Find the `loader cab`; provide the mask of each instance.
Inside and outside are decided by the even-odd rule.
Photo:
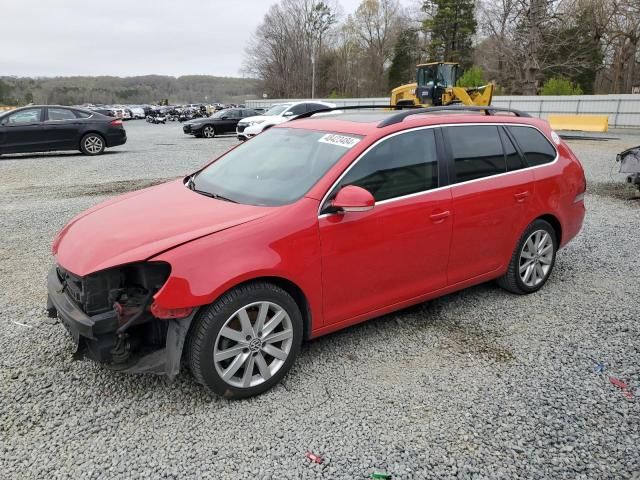
[[[416,90],[415,94],[420,104],[438,106],[442,105],[442,95],[446,89],[455,86],[460,74],[460,68],[458,63],[444,62],[431,63],[418,65],[416,74],[417,82]]]

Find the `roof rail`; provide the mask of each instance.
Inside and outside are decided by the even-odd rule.
[[[347,110],[374,109],[401,110],[401,112],[391,115],[380,122],[376,127],[381,128],[402,122],[407,116],[437,112],[445,112],[450,111],[457,112],[484,112],[485,115],[493,115],[497,112],[504,112],[511,113],[518,117],[531,117],[531,115],[525,112],[519,110],[501,107],[483,106],[454,105],[430,107],[423,107],[412,105],[361,105],[357,106],[346,106],[320,109],[304,113],[297,116],[292,120],[308,118],[316,114]]]
[[[301,114],[294,117],[294,119],[301,119],[310,117],[316,114],[337,111],[348,110],[371,109],[378,109],[399,110],[410,109],[414,110],[421,109],[422,107],[411,105],[360,105],[356,106],[346,106],[329,108],[319,109]]]
[[[487,115],[493,115],[497,112],[504,112],[511,113],[518,117],[532,117],[528,113],[513,109],[500,107],[484,106],[450,105],[446,106],[441,106],[421,108],[397,113],[386,118],[378,124],[377,128],[383,128],[401,122],[408,116],[426,113],[430,113],[444,111],[458,111],[463,112],[467,111],[474,112],[483,112]]]

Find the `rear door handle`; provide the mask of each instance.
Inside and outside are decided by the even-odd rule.
[[[435,211],[431,213],[430,218],[434,223],[439,223],[443,222],[446,218],[450,216],[450,211],[446,211],[440,210],[439,211]]]
[[[521,203],[525,201],[529,194],[529,192],[527,191],[520,191],[515,193],[514,192],[514,197],[518,203]]]

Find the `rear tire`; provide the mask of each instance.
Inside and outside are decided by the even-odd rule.
[[[202,130],[202,135],[206,138],[214,138],[216,134],[215,129],[212,125],[205,125]]]
[[[303,326],[301,313],[294,299],[284,290],[268,282],[255,282],[238,287],[226,293],[209,306],[201,310],[189,332],[186,356],[190,369],[197,380],[214,392],[224,397],[236,399],[257,395],[269,389],[280,381],[291,367],[300,350]]]
[[[80,149],[83,154],[91,156],[98,155],[103,153],[105,148],[105,142],[104,138],[100,135],[96,133],[90,133],[83,136],[80,142]]]
[[[497,280],[498,285],[504,289],[513,293],[522,295],[532,293],[541,289],[547,281],[554,267],[558,244],[555,229],[545,220],[537,219],[528,226],[520,238],[512,255],[506,274]]]

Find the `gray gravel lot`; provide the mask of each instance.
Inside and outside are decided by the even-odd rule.
[[[112,195],[188,173],[237,142],[235,138],[197,139],[183,135],[179,124],[156,125],[128,122],[129,143],[92,159],[75,153],[1,156],[0,164],[0,478],[366,478],[374,471],[388,472],[395,478],[549,478],[553,479],[640,478],[640,388],[631,399],[594,370],[594,360],[606,362],[605,372],[638,385],[640,378],[640,200],[628,200],[632,194],[612,168],[616,152],[640,143],[639,132],[612,133],[620,140],[571,142],[587,171],[590,193],[586,199],[588,214],[582,234],[558,255],[557,266],[548,284],[537,294],[518,298],[488,283],[372,321],[306,344],[295,366],[280,386],[257,398],[232,403],[207,393],[187,371],[172,384],[154,376],[129,376],[107,371],[89,361],[74,361],[66,331],[45,317],[45,275],[52,261],[49,248],[54,235],[72,216]],[[324,464],[311,463],[304,457],[307,450],[323,456]]]

